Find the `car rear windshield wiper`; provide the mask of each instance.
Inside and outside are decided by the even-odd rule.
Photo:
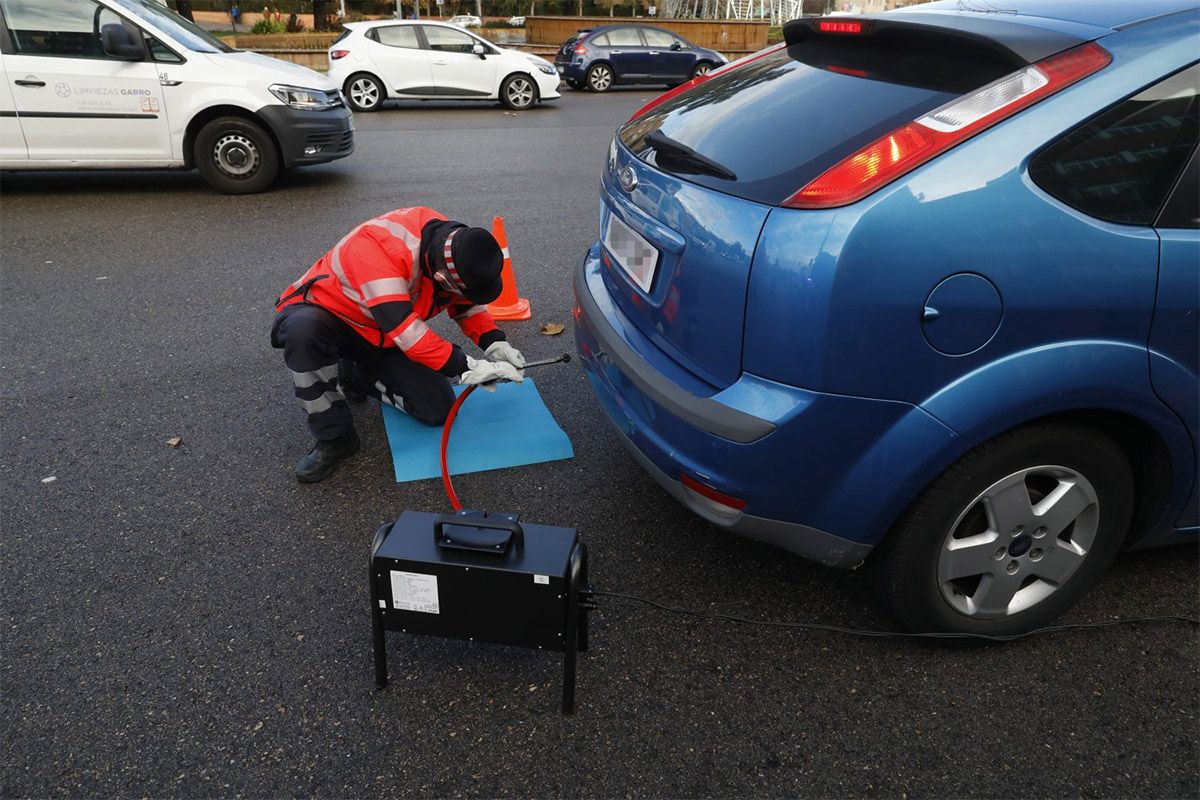
[[[717,162],[696,152],[691,148],[669,137],[658,130],[646,135],[643,141],[653,147],[658,155],[657,161],[665,168],[664,160],[684,168],[676,171],[692,174],[706,174],[729,181],[737,181],[737,175]]]

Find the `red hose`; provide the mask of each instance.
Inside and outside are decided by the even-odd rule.
[[[474,390],[477,385],[469,385],[459,396],[451,408],[444,423],[441,441],[440,458],[443,486],[448,499],[455,512],[463,508],[454,489],[448,468],[447,454],[449,438],[453,423],[459,410],[463,403]]]

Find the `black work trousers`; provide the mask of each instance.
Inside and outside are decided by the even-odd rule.
[[[411,360],[397,348],[382,348],[371,345],[336,315],[318,306],[306,304],[287,305],[277,316],[271,330],[271,344],[283,349],[285,363],[291,374],[296,394],[307,414],[308,427],[317,440],[328,441],[348,436],[354,431],[352,417],[341,387],[370,395],[403,411],[429,425],[442,425],[455,399],[449,380],[439,372]],[[354,361],[356,375],[339,375],[339,359]]]

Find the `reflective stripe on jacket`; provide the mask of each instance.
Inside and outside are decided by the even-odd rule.
[[[470,340],[483,347],[504,338],[487,309],[440,287],[421,267],[421,234],[429,222],[444,221],[445,217],[428,207],[398,209],[365,222],[348,234],[281,295],[277,310],[289,304],[305,302],[320,306],[340,317],[369,342],[380,347],[399,347],[411,360],[453,376],[466,370],[466,361],[460,350],[433,332],[424,322],[446,309]]]

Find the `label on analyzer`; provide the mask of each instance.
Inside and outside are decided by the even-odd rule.
[[[390,572],[393,607],[399,610],[436,614],[440,614],[437,576],[432,575],[392,570]]]

